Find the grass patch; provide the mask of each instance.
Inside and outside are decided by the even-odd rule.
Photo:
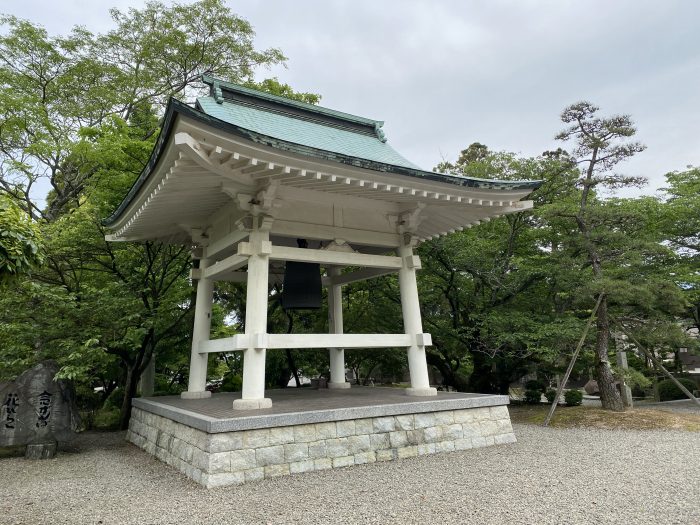
[[[26,447],[23,445],[19,445],[21,446],[16,446],[0,447],[0,459],[24,456]]]
[[[579,406],[575,407],[558,407],[549,426],[560,428],[589,428],[623,430],[678,430],[694,432],[700,432],[700,415],[651,409],[634,409],[623,412],[613,412],[594,407]],[[550,406],[517,406],[513,405],[509,407],[512,422],[517,423],[542,425]]]
[[[119,427],[120,409],[108,407],[109,408],[103,408],[95,412],[92,424],[92,430],[110,431],[117,430]]]

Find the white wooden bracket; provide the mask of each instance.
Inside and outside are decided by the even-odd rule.
[[[258,246],[254,246],[254,243],[243,241],[238,244],[238,249],[237,254],[240,256],[244,256],[248,257],[256,255],[268,256],[272,254],[272,243],[269,241],[261,241]]]
[[[403,262],[406,268],[418,270],[422,268],[422,265],[419,256],[415,255],[410,255],[412,256],[407,256],[403,258]]]
[[[432,339],[431,334],[427,333],[418,333],[415,337],[416,345],[419,346],[432,346]]]
[[[250,338],[251,347],[255,349],[264,349],[268,348],[268,335],[265,333],[258,333],[260,334],[255,334]]]
[[[209,237],[205,229],[196,227],[189,228],[189,233],[191,236],[193,242],[202,247],[208,246],[209,242]]]
[[[407,233],[415,233],[424,218],[421,215],[426,206],[425,203],[420,202],[416,204],[414,209],[402,213],[398,215],[397,229],[398,233],[402,234]]]

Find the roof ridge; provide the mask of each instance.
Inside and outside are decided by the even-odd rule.
[[[227,91],[241,94],[295,108],[327,116],[336,118],[357,124],[362,124],[374,128],[377,132],[379,139],[384,131],[379,131],[385,122],[383,121],[372,119],[296,100],[262,91],[226,81],[207,75],[202,75],[202,82],[210,86],[212,91],[211,96],[215,97],[220,104],[223,100],[222,91]]]
[[[229,100],[222,97],[220,102],[216,96],[211,96],[207,98],[214,98],[218,104],[230,103],[276,114],[284,117],[316,123],[317,124],[355,133],[360,133],[375,138],[379,138],[376,129],[369,126],[353,124],[341,119],[333,118],[329,118],[326,116],[308,112],[296,112],[290,111],[286,108],[280,108],[273,105],[268,105],[260,104],[258,100]],[[201,97],[197,99],[197,104],[201,106],[200,100],[208,97]]]

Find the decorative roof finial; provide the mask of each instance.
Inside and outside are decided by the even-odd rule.
[[[223,97],[222,91],[220,85],[218,81],[214,81],[212,84],[211,93],[215,100],[218,104],[222,104],[224,100]]]
[[[383,129],[382,130],[383,122],[376,122],[375,125],[375,131],[377,135],[377,137],[382,143],[386,143],[387,142],[387,138],[385,133]]]

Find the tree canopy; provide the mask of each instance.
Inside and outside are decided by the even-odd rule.
[[[29,271],[33,267],[39,265],[42,261],[39,238],[40,234],[39,229],[31,220],[27,214],[11,199],[5,196],[0,196],[0,284]]]

